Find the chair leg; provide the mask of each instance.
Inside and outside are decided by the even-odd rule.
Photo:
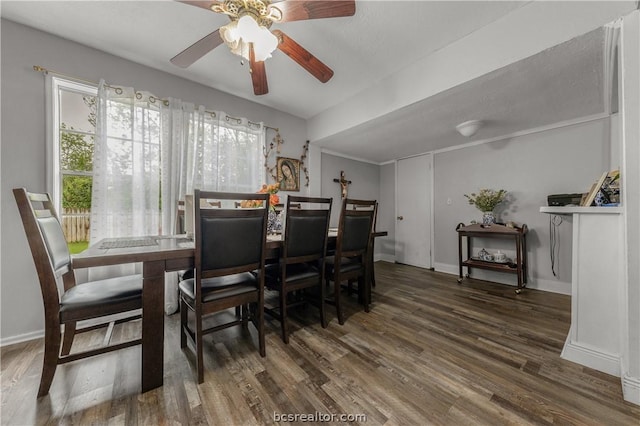
[[[46,327],[45,332],[45,343],[43,365],[40,384],[37,396],[42,397],[48,393],[53,380],[58,362],[61,344],[60,325],[59,321],[54,321],[54,323]]]
[[[186,329],[188,322],[188,308],[185,301],[180,297],[180,347],[184,349],[187,345],[187,334]]]
[[[198,384],[204,383],[204,372],[203,343],[203,331],[202,316],[196,311],[195,317],[196,329],[195,338],[196,354],[197,374]]]
[[[375,277],[375,268],[373,263],[372,261],[371,270],[371,274],[370,278],[371,286],[374,287],[376,286]]]
[[[369,297],[367,289],[368,289],[368,284],[366,278],[363,276],[358,279],[358,282],[359,292],[362,296],[362,302],[364,306],[364,310],[368,313],[370,311],[369,306]]]
[[[283,288],[279,291],[280,312],[280,316],[282,336],[283,342],[288,345],[289,342],[288,334],[287,311],[287,294]]]
[[[340,301],[341,297],[340,295],[341,291],[341,283],[336,278],[334,281],[334,291],[336,310],[338,318],[339,324],[342,325],[344,324],[344,318]]]
[[[325,308],[325,298],[326,296],[325,287],[321,281],[319,285],[320,291],[320,305],[319,305],[321,324],[323,328],[327,328],[327,324]]]
[[[62,346],[61,353],[62,356],[68,355],[70,353],[72,345],[76,330],[76,324],[78,324],[74,321],[64,325],[64,330]]]
[[[259,343],[259,352],[262,358],[266,356],[265,338],[264,319],[265,314],[264,311],[264,292],[260,291],[258,295],[258,300],[256,308],[257,322],[257,327]]]
[[[375,263],[373,257],[373,250],[372,250],[369,261],[370,261],[370,282],[372,287],[374,287],[376,286],[375,279]]]
[[[248,304],[245,304],[241,306],[236,306],[236,315],[238,318],[238,312],[240,312],[240,316],[242,320],[242,324],[243,328],[248,329],[248,325],[250,313],[249,306]]]

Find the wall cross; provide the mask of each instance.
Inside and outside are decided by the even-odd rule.
[[[341,187],[341,193],[342,199],[346,199],[347,197],[348,189],[348,185],[352,183],[351,181],[346,179],[344,171],[340,171],[340,178],[338,179],[333,179],[333,181],[339,183]]]

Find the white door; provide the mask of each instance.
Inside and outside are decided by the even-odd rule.
[[[432,268],[431,251],[431,226],[432,220],[431,216],[432,166],[432,154],[427,154],[400,160],[397,163],[396,192],[397,196],[396,215],[396,262],[426,268]]]

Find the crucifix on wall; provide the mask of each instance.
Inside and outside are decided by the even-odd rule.
[[[351,181],[346,179],[344,171],[340,171],[340,178],[338,179],[333,179],[333,181],[339,183],[341,187],[341,193],[342,199],[346,199],[347,197],[348,189],[348,185],[352,183]]]

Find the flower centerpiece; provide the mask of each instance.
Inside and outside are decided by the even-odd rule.
[[[273,232],[281,230],[281,218],[275,210],[275,205],[279,203],[280,199],[277,193],[279,190],[279,183],[268,185],[264,183],[258,193],[269,193],[269,208],[267,228],[267,232]],[[254,200],[243,200],[240,206],[243,208],[253,208],[262,207],[262,201]]]
[[[480,189],[479,193],[471,193],[470,195],[464,194],[470,204],[474,205],[478,209],[483,212],[483,224],[488,225],[495,222],[495,218],[493,211],[497,205],[504,201],[507,191],[503,189],[498,190],[488,189]]]
[[[263,184],[261,189],[256,193],[270,193],[269,200],[271,210],[275,210],[275,205],[281,202],[277,193],[279,189],[279,183],[269,185]],[[262,201],[252,200],[245,200],[241,202],[241,208],[253,208],[262,206]]]

